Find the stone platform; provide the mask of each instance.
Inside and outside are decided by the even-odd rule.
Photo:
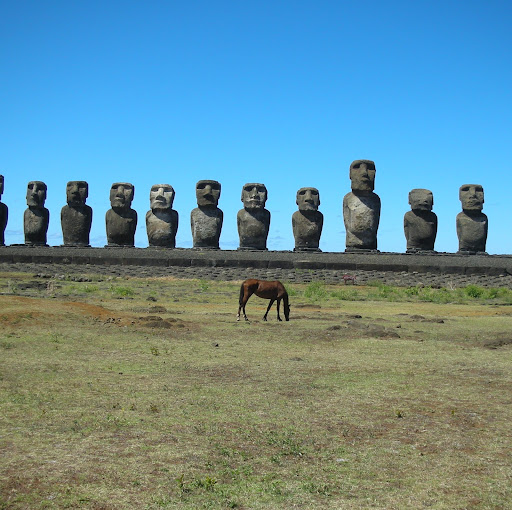
[[[303,282],[322,280],[328,283],[344,283],[343,274],[355,276],[358,284],[364,284],[371,280],[397,285],[463,286],[472,283],[484,286],[503,286],[512,287],[512,255],[464,255],[445,253],[417,254],[368,252],[362,253],[214,250],[142,248],[86,248],[9,246],[0,248],[0,271],[91,273],[134,276],[170,276],[190,278],[237,280],[251,277]]]

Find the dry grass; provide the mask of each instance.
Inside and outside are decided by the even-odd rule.
[[[316,508],[363,509],[370,508],[507,509],[512,499],[511,435],[512,317],[508,306],[406,302],[318,300],[304,298],[305,286],[293,286],[291,322],[277,323],[273,309],[267,323],[261,321],[267,302],[253,298],[246,306],[251,322],[235,322],[238,284],[175,280],[108,280],[39,282],[25,274],[0,277],[0,420],[0,508],[86,508],[90,509],[175,508]]]

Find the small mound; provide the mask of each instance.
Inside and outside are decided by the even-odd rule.
[[[177,319],[171,318],[163,319],[162,317],[154,315],[148,315],[150,316],[139,317],[138,324],[144,327],[159,329],[166,329],[174,327],[183,327],[182,322]]]

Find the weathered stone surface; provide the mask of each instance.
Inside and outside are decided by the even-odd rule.
[[[369,160],[354,160],[350,166],[351,192],[346,195],[343,200],[343,213],[346,232],[346,251],[377,250],[377,232],[379,224],[381,203],[379,197],[373,191],[376,171],[374,162]]]
[[[8,219],[8,207],[4,203],[0,202],[0,246],[5,246],[5,231]],[[0,200],[4,190],[4,176],[0,174]]]
[[[292,218],[292,228],[295,241],[295,246],[294,251],[319,251],[319,243],[323,225],[323,214],[318,209],[320,202],[319,192],[316,188],[306,187],[298,190],[296,200],[299,210],[293,213]]]
[[[407,243],[406,246],[407,252],[428,251],[433,251],[437,232],[437,225],[438,223],[436,214],[432,212],[433,202],[433,195],[430,190],[422,189],[412,189],[409,194],[409,203],[411,206],[411,211],[406,212],[404,216],[404,231]]]
[[[438,253],[400,253],[356,252],[350,253],[216,250],[202,251],[189,249],[159,250],[128,248],[123,249],[7,246],[0,249],[0,270],[59,275],[76,274],[80,276],[96,274],[111,276],[140,276],[190,278],[213,280],[244,280],[250,271],[251,278],[307,283],[313,281],[322,281],[326,283],[343,284],[344,275],[349,274],[357,278],[357,286],[377,281],[390,285],[443,287],[454,288],[473,284],[485,287],[512,287],[512,255],[466,255]]]
[[[132,184],[128,183],[114,183],[111,187],[110,194],[111,209],[106,212],[106,224],[107,242],[109,247],[125,246],[130,247],[134,246],[134,239],[137,223],[137,212],[130,207],[134,196],[134,188]]]
[[[150,210],[146,214],[146,227],[148,238],[149,246],[171,248],[175,248],[175,240],[178,227],[179,216],[177,211],[172,209],[175,195],[175,192],[172,186],[168,184],[154,184],[150,191]]]
[[[47,194],[47,187],[45,183],[41,181],[30,181],[27,186],[27,190],[26,199],[28,207],[24,213],[24,232],[26,245],[38,245],[47,246],[47,234],[49,223],[49,211],[44,206]]]
[[[268,195],[266,185],[258,183],[248,183],[243,186],[241,199],[245,207],[237,212],[237,224],[240,243],[238,250],[266,250],[271,216],[269,211],[265,209],[265,205]]]
[[[218,208],[218,203],[221,193],[221,185],[218,181],[212,180],[199,180],[196,185],[196,197],[198,207],[191,211],[191,228],[193,240],[193,248],[200,249],[219,249],[219,241],[223,223],[223,214],[222,210]]]
[[[479,252],[485,252],[486,242],[488,230],[488,219],[486,215],[481,212],[484,204],[484,194],[483,187],[478,184],[465,184],[460,187],[459,192],[459,198],[461,202],[463,211],[458,214],[456,218],[456,227],[459,244],[459,253],[464,253],[471,254]]]
[[[92,221],[92,208],[85,204],[88,194],[88,183],[85,181],[68,181],[66,188],[66,192],[67,204],[61,210],[61,224],[63,235],[64,246],[90,246],[89,240]]]

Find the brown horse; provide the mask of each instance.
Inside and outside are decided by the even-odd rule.
[[[278,281],[269,281],[254,279],[247,279],[242,284],[240,290],[239,305],[237,317],[238,322],[240,319],[240,313],[243,309],[244,320],[248,321],[245,309],[246,304],[252,294],[254,294],[261,298],[270,299],[270,302],[264,315],[262,320],[267,321],[267,315],[273,303],[277,300],[277,318],[280,322],[282,320],[279,313],[280,303],[283,299],[283,305],[285,320],[289,322],[289,316],[290,308],[288,295],[286,290],[282,283]]]

